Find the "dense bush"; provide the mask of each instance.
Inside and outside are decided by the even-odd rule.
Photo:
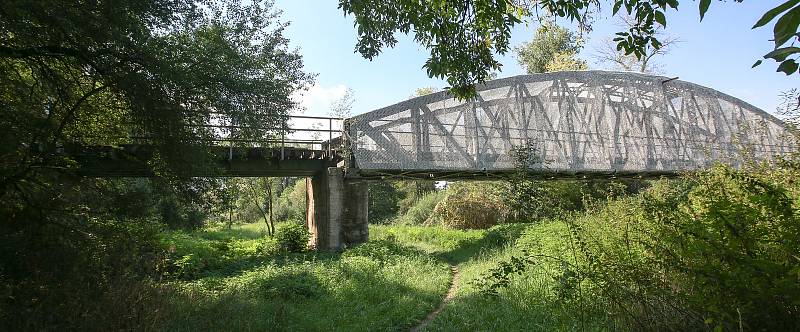
[[[455,183],[448,188],[445,197],[436,205],[432,216],[433,222],[457,229],[485,229],[504,221],[508,211],[507,207],[503,202],[499,193],[501,189],[500,184],[485,182],[474,182],[472,183]]]
[[[287,185],[284,190],[280,194],[277,200],[274,213],[274,218],[277,220],[301,220],[305,218],[306,206],[306,180],[294,178],[287,181]]]
[[[608,313],[616,325],[636,330],[695,330],[699,329],[746,330],[793,330],[800,325],[800,259],[797,254],[800,243],[800,169],[796,163],[787,162],[775,167],[763,167],[742,171],[720,166],[673,181],[661,180],[637,197],[616,200],[603,209],[591,212],[575,220],[565,218],[566,230],[558,238],[562,239],[561,249],[543,246],[539,236],[519,243],[524,254],[500,262],[483,276],[479,286],[491,294],[508,285],[513,274],[539,273],[527,270],[545,271],[553,277],[555,295],[573,310],[580,310],[590,304]]]
[[[430,193],[435,191],[435,181],[429,180],[406,180],[402,181],[397,181],[393,183],[401,198],[397,203],[398,207],[397,211],[398,215],[404,215],[424,197]]]
[[[374,224],[381,224],[389,222],[397,215],[399,208],[398,203],[404,198],[403,193],[398,190],[390,181],[374,181],[368,183],[369,201],[368,212],[369,223]]]
[[[643,259],[656,270],[668,276],[666,280],[655,279],[654,286],[669,290],[668,298],[676,297],[684,303],[688,311],[708,325],[733,329],[742,326],[750,329],[786,330],[800,327],[800,258],[797,254],[800,249],[800,205],[798,205],[800,168],[792,167],[766,168],[745,172],[719,166],[689,179],[692,186],[688,191],[682,187],[655,188],[642,196],[640,217],[627,222],[646,227],[637,227],[642,233],[640,243]],[[617,236],[616,241],[625,241],[623,237]]]
[[[105,220],[74,220],[62,218],[56,223],[32,223],[24,226],[25,232],[13,231],[3,225],[0,231],[0,296],[0,330],[89,330],[101,327],[112,330],[126,330],[142,328],[153,316],[149,310],[160,297],[149,284],[150,277],[156,277],[156,263],[160,260],[155,241],[158,228],[155,223],[131,221],[124,223]]]
[[[276,230],[275,239],[281,249],[291,252],[300,252],[305,251],[308,247],[308,243],[310,235],[305,225],[299,222],[290,222],[292,221],[278,225]]]
[[[501,194],[505,203],[509,209],[508,221],[525,222],[535,222],[545,219],[556,217],[568,212],[581,211],[604,202],[609,199],[637,193],[648,185],[646,181],[630,179],[610,180],[601,179],[543,180],[536,174],[544,164],[535,148],[535,143],[529,143],[511,148],[511,156],[514,163],[514,170],[508,179]]]
[[[429,192],[420,197],[402,216],[398,217],[397,222],[408,225],[420,225],[433,223],[433,221],[428,222],[436,206],[446,195],[445,191],[432,191],[434,192]]]
[[[187,230],[198,229],[203,226],[206,219],[206,214],[198,207],[191,204],[181,203],[173,197],[166,197],[158,204],[158,211],[162,222],[169,227],[173,229],[185,229]]]

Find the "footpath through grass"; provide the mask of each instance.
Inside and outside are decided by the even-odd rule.
[[[547,273],[512,277],[509,286],[501,290],[498,296],[485,296],[475,282],[501,262],[533,245],[556,254],[564,251],[566,227],[563,223],[549,223],[540,225],[510,224],[496,226],[488,230],[465,231],[436,227],[387,225],[370,227],[370,242],[338,254],[324,253],[289,254],[278,252],[274,242],[262,236],[265,232],[259,224],[236,226],[230,230],[220,227],[189,233],[176,232],[165,235],[163,244],[172,250],[174,259],[184,261],[184,271],[175,271],[174,279],[169,284],[174,291],[168,302],[165,329],[176,331],[201,330],[255,330],[350,331],[407,330],[415,325],[437,306],[446,294],[451,275],[448,264],[458,265],[462,274],[456,296],[426,328],[433,331],[491,331],[605,329],[604,321],[588,326],[586,317],[591,311],[581,313],[564,310],[553,290],[554,276]]]
[[[509,262],[513,256],[522,256],[523,252],[535,247],[540,252],[557,257],[569,256],[568,229],[564,222],[548,222],[541,224],[523,224],[516,227],[523,227],[516,241],[510,241],[499,250],[482,250],[459,265],[461,279],[455,297],[428,326],[427,331],[554,331],[577,330],[613,330],[601,311],[588,305],[582,311],[574,310],[576,305],[564,303],[559,297],[556,286],[563,278],[559,266],[543,262],[540,269],[520,274],[510,274],[507,286],[500,289],[495,296],[485,294],[479,282],[502,262]]]
[[[462,231],[436,227],[392,226],[377,226],[370,229],[375,237],[392,239],[426,252],[438,258],[459,266],[460,277],[455,296],[426,328],[425,331],[522,331],[615,330],[613,322],[608,321],[600,306],[588,303],[583,306],[564,302],[558,291],[565,278],[562,268],[550,260],[543,261],[538,269],[519,274],[511,274],[506,286],[499,289],[497,295],[487,295],[480,281],[504,263],[511,261],[512,257],[524,256],[524,252],[535,251],[553,257],[570,259],[569,231],[565,222],[551,221],[539,224],[508,224],[496,226],[488,230]],[[574,310],[579,306],[583,310]]]

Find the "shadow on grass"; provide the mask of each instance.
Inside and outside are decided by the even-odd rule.
[[[425,331],[566,331],[570,330],[591,331],[620,330],[625,328],[614,321],[602,310],[595,306],[572,304],[566,303],[543,293],[547,290],[521,289],[516,289],[496,297],[483,295],[479,293],[472,293],[454,298],[428,327]]]
[[[479,253],[489,251],[502,249],[506,245],[515,241],[530,224],[514,223],[516,224],[506,224],[494,227],[486,232],[483,237],[472,239],[465,239],[460,241],[454,249],[436,254],[437,258],[451,264],[456,265],[467,261]]]
[[[426,254],[418,250],[385,240],[378,240],[352,249],[341,254],[320,253],[284,256],[283,266],[273,266],[230,278],[215,278],[190,284],[173,295],[165,324],[166,330],[258,330],[281,331],[288,330],[321,331],[333,330],[348,331],[406,330],[436,306],[440,300],[447,277],[441,266],[423,258]],[[418,272],[437,277],[419,280]],[[314,261],[314,264],[305,264],[298,261]],[[272,257],[273,261],[280,262],[281,258]]]

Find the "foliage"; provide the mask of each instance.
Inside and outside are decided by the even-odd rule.
[[[431,224],[434,222],[428,222],[431,217],[436,206],[446,195],[446,191],[434,191],[423,194],[404,214],[397,218],[397,223],[408,225],[416,225]]]
[[[355,93],[351,88],[347,88],[343,96],[339,99],[331,102],[328,115],[332,117],[341,118],[347,118],[351,117],[351,113],[353,106],[355,102]]]
[[[679,181],[662,181],[636,197],[619,199],[600,210],[592,211],[575,221],[567,219],[557,234],[536,237],[524,236],[517,243],[517,252],[487,267],[474,285],[483,293],[506,295],[506,289],[518,285],[520,277],[544,275],[551,279],[552,295],[567,305],[568,310],[579,311],[589,308],[600,308],[613,319],[614,328],[637,329],[754,329],[783,330],[797,325],[800,285],[797,281],[797,249],[800,245],[798,168],[794,160],[774,165],[765,165],[744,171],[718,166]],[[543,242],[546,238],[557,239],[556,244]]]
[[[591,29],[591,13],[600,11],[601,3],[606,3],[612,7],[612,16],[626,14],[632,19],[627,31],[618,32],[613,40],[617,49],[633,55],[640,59],[646,56],[648,48],[659,49],[663,44],[656,34],[658,28],[667,26],[666,14],[671,10],[678,10],[679,0],[632,1],[626,0],[582,0],[564,1],[548,0],[536,1],[518,0],[502,1],[468,0],[448,1],[442,0],[418,2],[411,1],[389,2],[377,0],[339,0],[339,8],[347,15],[353,15],[358,32],[357,51],[367,59],[373,59],[385,47],[393,47],[397,41],[395,33],[413,34],[415,41],[430,51],[430,56],[424,66],[430,77],[446,78],[454,95],[463,98],[475,97],[476,92],[474,84],[483,82],[489,78],[489,72],[500,69],[500,64],[495,58],[495,54],[504,55],[509,49],[510,31],[516,25],[526,20],[541,20],[542,16],[566,19],[577,23],[581,30]],[[776,50],[765,56],[782,62],[778,69],[788,74],[797,72],[798,64],[787,56],[797,53],[800,49],[792,46],[780,47],[796,36],[799,21],[795,18],[800,11],[797,0],[790,0],[766,13],[753,28],[767,24],[783,13],[774,25]],[[701,21],[710,8],[712,0],[701,0],[697,3]]]
[[[171,279],[192,280],[225,272],[224,270],[236,269],[249,266],[250,264],[278,251],[278,244],[273,240],[264,236],[269,231],[268,226],[260,223],[255,223],[235,226],[230,228],[221,224],[207,226],[202,230],[186,231],[181,230],[162,233],[160,237],[160,247],[166,251],[166,259],[160,272],[166,277]]]
[[[341,254],[310,252],[297,254],[274,251],[260,256],[254,264],[246,265],[236,260],[225,261],[215,271],[206,271],[198,278],[190,280],[176,280],[169,283],[169,301],[155,308],[160,314],[152,329],[157,330],[305,330],[314,331],[336,329],[362,331],[408,329],[437,305],[446,289],[450,275],[446,265],[402,242],[383,239],[371,241]],[[266,231],[262,223],[232,227],[213,227],[185,234],[188,241],[204,241],[220,242],[240,240],[259,241],[258,234]],[[186,250],[183,255],[196,254],[191,250]]]
[[[187,207],[178,203],[174,197],[168,197],[159,202],[158,211],[161,218],[162,222],[172,229],[177,229],[181,228],[186,229],[196,229],[202,227],[205,219],[204,213],[195,207]]]
[[[290,94],[308,84],[311,77],[301,71],[302,63],[299,55],[288,49],[288,41],[281,35],[285,24],[278,22],[270,3],[254,2],[250,4],[210,2],[202,6],[188,0],[144,1],[118,3],[96,2],[81,5],[59,2],[42,2],[33,4],[23,1],[3,2],[0,19],[6,32],[0,39],[0,74],[4,79],[0,87],[8,117],[3,117],[2,127],[7,129],[8,146],[19,151],[13,153],[13,168],[3,168],[3,191],[8,181],[29,174],[31,163],[65,167],[73,166],[57,157],[56,147],[72,142],[110,144],[127,142],[117,137],[121,132],[150,136],[159,157],[152,160],[158,172],[169,171],[184,174],[196,167],[205,167],[203,149],[188,148],[185,143],[215,138],[226,133],[197,129],[214,122],[256,128],[274,127],[283,120],[275,115],[284,114],[295,106]],[[237,131],[238,138],[259,138],[269,134],[263,128]],[[227,114],[213,120],[210,111]],[[41,146],[38,150],[24,149],[33,145]]]
[[[158,228],[155,223],[141,222],[122,223],[108,219],[78,219],[58,218],[59,223],[28,223],[11,228],[6,221],[0,225],[0,295],[4,299],[0,304],[0,329],[5,330],[89,329],[101,327],[109,329],[135,329],[142,326],[142,321],[137,321],[151,316],[146,308],[160,299],[148,287],[148,279],[157,277],[156,266],[160,259],[156,244],[156,232]]]
[[[416,97],[423,96],[431,94],[438,92],[438,89],[430,86],[428,87],[417,88],[414,92],[414,94],[410,97]]]
[[[281,249],[290,252],[303,252],[308,248],[308,244],[310,237],[310,235],[304,223],[291,221],[290,222],[284,223],[278,226],[275,233],[275,239]]]
[[[396,215],[399,209],[398,204],[405,194],[398,190],[391,181],[373,181],[368,183],[369,202],[368,211],[369,224],[379,224],[391,221]]]
[[[275,218],[278,220],[304,220],[306,217],[306,183],[305,179],[299,178],[293,178],[289,180],[283,190],[280,194],[275,207]]]
[[[661,74],[662,69],[660,64],[656,62],[657,58],[667,55],[681,40],[674,36],[667,34],[664,26],[656,26],[654,36],[660,41],[660,47],[657,48],[652,45],[645,45],[643,55],[639,57],[632,54],[626,54],[625,50],[617,48],[611,37],[605,38],[595,52],[594,56],[599,64],[609,66],[612,70],[616,70],[654,74]],[[630,29],[636,22],[629,16],[624,13],[617,18],[617,26],[626,29]]]
[[[119,2],[5,1],[0,4],[0,108],[0,139],[0,238],[3,314],[14,316],[13,320],[0,319],[4,330],[118,330],[147,329],[146,320],[158,315],[146,310],[151,292],[146,289],[165,264],[154,235],[164,221],[174,228],[194,228],[202,223],[210,202],[218,203],[219,196],[212,193],[219,181],[186,177],[196,170],[213,171],[210,152],[199,144],[231,133],[204,129],[208,123],[260,128],[273,127],[296,105],[290,94],[308,84],[311,77],[302,71],[301,57],[289,48],[273,5],[257,1],[240,2],[146,1]],[[158,178],[151,180],[100,180],[75,176],[78,164],[69,153],[87,145],[110,146],[145,142],[153,148],[153,157],[146,161]],[[240,138],[264,138],[271,134],[264,128],[236,132]],[[149,137],[134,140],[131,136]]]
[[[758,170],[758,172],[742,172],[720,166],[696,176],[692,189],[686,193],[672,191],[662,196],[655,192],[642,202],[643,218],[653,223],[654,238],[644,238],[645,255],[656,257],[651,263],[671,277],[670,283],[682,285],[673,292],[685,301],[690,310],[697,312],[706,324],[723,327],[742,326],[774,330],[789,329],[798,325],[800,290],[797,250],[800,246],[800,205],[796,198],[800,196],[800,188],[795,184],[800,173],[796,167]]]
[[[628,180],[542,180],[536,177],[536,173],[544,164],[531,142],[511,148],[511,156],[514,163],[514,170],[500,195],[509,209],[508,221],[523,222],[537,222],[541,220],[561,216],[569,212],[582,211],[608,199],[635,193],[647,184],[642,181]]]
[[[408,210],[427,194],[435,190],[435,181],[429,180],[406,180],[404,181],[397,181],[393,183],[400,197],[401,197],[397,203],[398,207],[397,213],[400,215],[405,215]]]
[[[789,58],[800,54],[800,49],[794,45],[800,35],[800,1],[794,0],[788,0],[780,5],[770,10],[761,17],[754,25],[753,29],[761,27],[769,23],[777,18],[773,31],[774,50],[764,55],[763,59],[771,59],[779,63],[777,70],[779,72],[783,72],[787,75],[797,73],[800,68],[800,64],[797,63],[797,57]],[[752,67],[760,65],[763,60],[758,60]]]
[[[504,203],[499,193],[501,189],[497,183],[455,183],[448,188],[445,196],[434,208],[432,219],[442,225],[458,229],[485,229],[504,221],[508,212],[508,208]]]
[[[511,28],[515,24],[520,22],[513,5],[506,1],[491,2],[455,1],[445,1],[441,0],[420,2],[374,1],[362,1],[340,0],[339,7],[346,14],[352,14],[355,18],[359,38],[356,49],[361,55],[370,60],[377,56],[384,47],[393,47],[397,42],[395,31],[407,34],[413,31],[415,41],[431,50],[431,56],[424,66],[430,77],[445,78],[451,86],[450,90],[459,96],[474,95],[475,89],[472,83],[485,81],[490,71],[500,69],[500,63],[492,57],[495,52],[502,54],[508,50]]]
[[[586,70],[588,67],[585,61],[576,57],[583,46],[579,38],[571,31],[558,25],[551,21],[544,21],[537,30],[532,40],[524,43],[515,49],[519,63],[526,69],[528,74],[542,73],[553,71],[576,70]]]

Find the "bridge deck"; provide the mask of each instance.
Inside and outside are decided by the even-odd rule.
[[[210,167],[192,168],[190,172],[192,177],[261,177],[312,176],[325,170],[329,167],[336,166],[341,159],[338,152],[334,150],[330,156],[327,150],[318,150],[291,148],[265,148],[253,147],[245,148],[211,147],[216,163]],[[99,177],[149,177],[154,176],[153,169],[147,164],[154,154],[154,150],[151,146],[143,145],[126,145],[118,147],[88,147],[74,146],[68,147],[66,152],[74,158],[80,166],[79,173],[86,176]]]

